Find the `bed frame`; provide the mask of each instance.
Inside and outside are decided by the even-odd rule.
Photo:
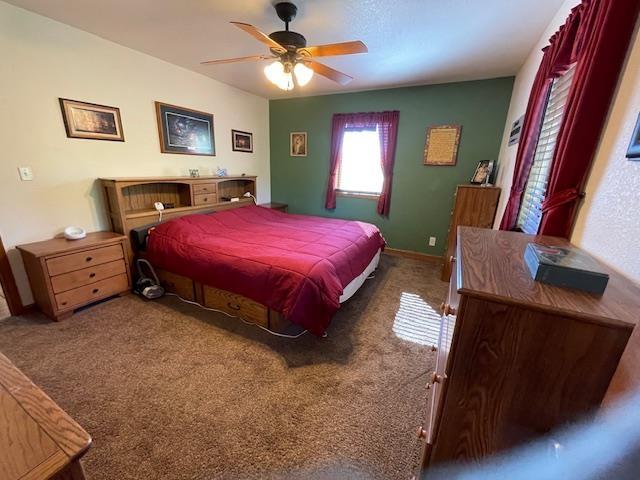
[[[185,215],[245,207],[254,203],[253,198],[242,198],[245,192],[256,194],[256,176],[240,176],[218,177],[171,177],[107,178],[99,179],[103,187],[110,220],[114,231],[132,236],[132,229],[144,226],[152,227],[158,221],[158,214],[153,205],[157,201],[173,204],[173,208],[164,209],[163,220],[174,219]],[[207,286],[187,277],[154,267],[162,285],[167,292],[173,293],[185,300],[195,302],[204,307],[220,310],[232,316],[278,333],[289,333],[301,331],[301,327],[291,324],[279,313],[249,298],[227,291]],[[132,240],[129,245],[129,256],[132,266],[135,259],[144,257],[144,252],[138,249],[137,242]],[[239,201],[231,202],[226,198],[239,197]]]

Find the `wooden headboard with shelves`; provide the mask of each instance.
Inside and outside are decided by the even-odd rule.
[[[198,213],[242,207],[253,203],[254,199],[242,197],[247,192],[256,195],[256,176],[236,176],[220,177],[216,176],[192,177],[184,177],[142,177],[104,178],[100,179],[105,195],[107,209],[113,231],[128,235],[132,228],[148,225],[158,220],[158,213],[154,207],[154,202],[162,202],[165,206],[163,220],[194,213]],[[239,197],[239,202],[231,202],[228,198]],[[169,209],[166,205],[173,205]]]

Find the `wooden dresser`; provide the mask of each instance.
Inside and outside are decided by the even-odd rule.
[[[102,299],[129,291],[131,287],[129,265],[127,258],[127,237],[113,232],[95,232],[88,234],[86,238],[79,240],[69,240],[59,238],[17,246],[21,254],[36,303],[45,314],[56,320],[69,316],[76,309]]]
[[[441,277],[443,281],[448,281],[451,273],[451,265],[448,259],[454,254],[456,246],[456,234],[458,226],[468,226],[484,228],[492,228],[494,221],[500,194],[500,188],[496,187],[485,187],[477,185],[458,185],[454,197],[454,205],[451,214],[451,219],[447,239],[445,258]]]
[[[444,462],[477,460],[492,453],[518,445],[597,409],[603,398],[634,326],[640,316],[640,289],[627,279],[612,271],[607,289],[601,297],[574,290],[560,288],[533,281],[523,261],[523,252],[527,243],[533,241],[549,245],[569,245],[564,239],[460,226],[448,297],[442,306],[442,316],[436,366],[428,387],[432,392],[426,423],[419,432],[426,441],[423,467]]]
[[[91,436],[71,418],[42,391],[17,369],[4,355],[0,354],[0,480],[44,480],[48,479],[63,480],[80,480],[85,479],[80,459],[91,445]]]

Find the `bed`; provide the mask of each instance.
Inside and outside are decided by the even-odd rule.
[[[199,304],[214,307],[261,325],[273,328],[291,323],[299,326],[318,336],[323,335],[340,304],[352,296],[376,267],[385,242],[377,227],[363,222],[289,214],[257,206],[246,207],[206,214],[196,214],[180,217],[161,224],[150,231],[145,256],[158,270],[163,282]]]

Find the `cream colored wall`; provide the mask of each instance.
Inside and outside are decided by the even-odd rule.
[[[640,40],[637,27],[631,50],[628,55],[594,162],[593,168],[585,190],[586,196],[578,215],[571,241],[637,282],[640,282],[640,256],[638,244],[640,237],[640,163],[626,160],[625,155],[640,108]],[[500,154],[500,170],[496,184],[504,188],[494,226],[498,228],[508,198],[517,147],[507,145],[511,123],[524,113],[534,78],[542,57],[541,48],[547,44],[550,37],[565,20],[577,0],[569,0],[564,3],[517,75]]]
[[[518,72],[515,80],[500,151],[498,162],[499,168],[496,179],[496,185],[502,188],[501,196],[498,207],[494,227],[498,228],[501,221],[508,198],[513,176],[515,160],[518,145],[508,146],[509,135],[513,122],[525,113],[531,89],[543,55],[541,50],[548,44],[549,39],[565,21],[572,8],[578,4],[580,0],[566,0],[561,6]]]
[[[0,236],[8,250],[24,304],[31,303],[32,298],[19,256],[13,246],[52,237],[68,225],[80,225],[91,231],[109,228],[96,178],[107,176],[142,176],[187,174],[188,168],[200,168],[202,173],[209,173],[218,166],[226,167],[230,172],[258,175],[258,198],[262,203],[270,200],[268,101],[205,77],[0,1],[0,136],[2,146],[0,157]],[[217,157],[160,154],[154,107],[155,100],[214,113]],[[58,101],[62,97],[120,107],[126,142],[70,139],[66,137]],[[231,128],[254,132],[254,154],[231,152]],[[35,180],[29,182],[19,181],[18,166],[32,166]]]
[[[585,190],[586,196],[578,215],[572,238],[573,242],[595,255],[618,270],[640,283],[640,161],[629,161],[625,156],[640,109],[640,36],[638,32],[639,23],[636,29],[635,41],[624,68],[618,88]]]

